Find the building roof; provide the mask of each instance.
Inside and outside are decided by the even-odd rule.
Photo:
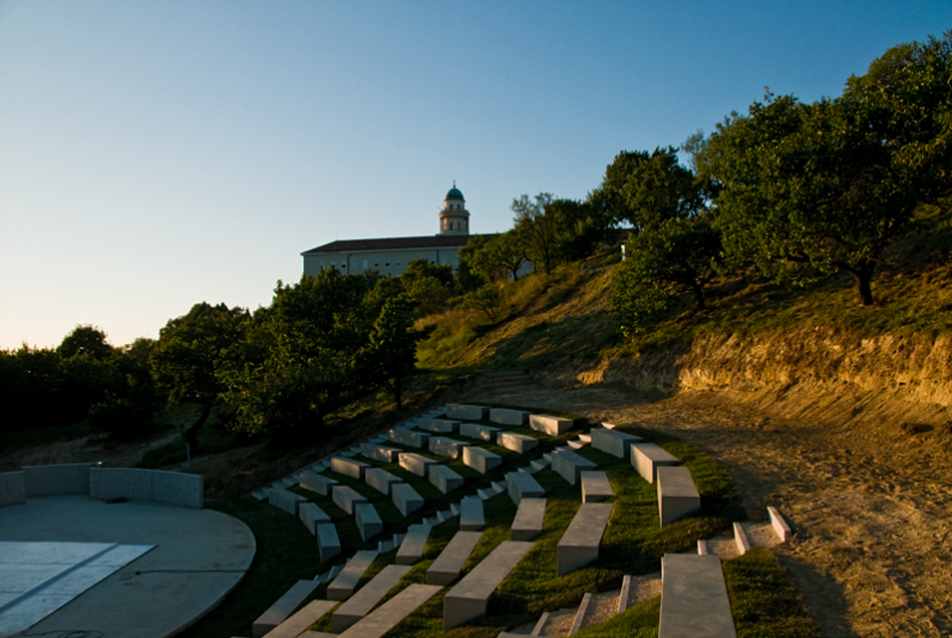
[[[458,235],[442,234],[435,235],[412,237],[381,238],[348,240],[339,240],[322,245],[301,253],[303,255],[326,253],[355,252],[372,251],[459,247],[465,245],[472,235]]]
[[[465,201],[463,196],[460,190],[456,188],[454,182],[454,186],[447,193],[445,200],[461,200]]]

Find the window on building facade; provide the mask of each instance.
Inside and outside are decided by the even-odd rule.
[[[366,260],[363,260],[363,268],[366,269],[368,268],[368,260],[364,259]]]
[[[390,262],[388,261],[389,262],[385,262],[385,267],[389,267],[390,266]]]
[[[375,260],[374,263],[374,268],[379,268],[379,260]]]
[[[346,269],[346,262],[341,262],[341,269]]]

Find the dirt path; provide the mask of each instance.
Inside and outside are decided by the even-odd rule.
[[[781,418],[761,408],[750,407],[736,394],[708,392],[684,392],[671,398],[651,397],[624,387],[595,386],[561,391],[531,386],[486,396],[476,389],[471,398],[556,409],[614,423],[634,423],[678,436],[709,452],[725,464],[737,482],[751,520],[764,520],[766,505],[776,505],[795,526],[797,537],[780,549],[825,637],[946,637],[952,635],[952,447],[940,436],[910,434],[870,423],[860,428],[855,420],[823,423]]]

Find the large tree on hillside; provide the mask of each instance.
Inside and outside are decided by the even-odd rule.
[[[723,230],[725,249],[736,259],[753,261],[764,273],[778,277],[790,276],[807,266],[821,273],[848,272],[853,276],[861,305],[873,304],[871,283],[885,247],[913,227],[914,213],[920,203],[950,193],[952,147],[952,37],[948,32],[944,39],[894,47],[872,63],[866,76],[850,77],[842,97],[804,105],[792,96],[767,95],[764,101],[754,103],[746,115],[732,114],[698,150],[698,169],[724,186],[716,201],[717,225]]]
[[[553,200],[552,193],[540,193],[531,200],[524,194],[514,199],[511,208],[514,214],[514,232],[520,238],[525,249],[526,256],[536,269],[549,274],[556,261],[556,221],[553,215],[546,213],[546,208]]]

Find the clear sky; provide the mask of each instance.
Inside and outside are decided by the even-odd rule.
[[[455,180],[466,199],[473,233],[510,229],[512,198],[544,192],[580,200],[597,185],[617,152],[680,144],[699,128],[708,132],[732,110],[743,111],[768,88],[807,101],[840,94],[847,76],[861,73],[889,47],[952,29],[952,3],[947,0],[748,2],[368,1],[0,0],[0,349],[55,345],[79,323],[102,327],[113,346],[157,335],[164,323],[202,301],[254,308],[269,304],[276,281],[297,282],[302,272],[301,252],[336,239],[436,234],[443,197]]]

